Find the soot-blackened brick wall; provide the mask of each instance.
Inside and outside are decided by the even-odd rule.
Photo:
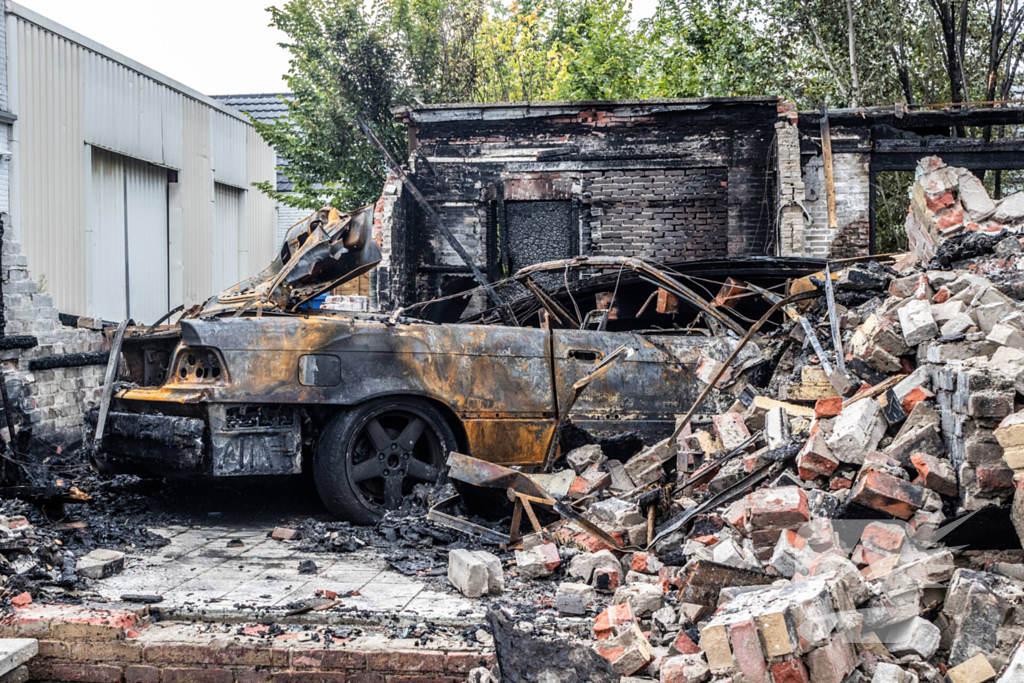
[[[587,225],[593,255],[641,256],[657,260],[678,260],[728,255],[728,170],[722,167],[709,168],[608,171],[583,174],[583,193],[591,195],[583,202],[590,210]]]
[[[713,257],[765,255],[774,249],[776,203],[774,145],[778,98],[762,97],[627,101],[464,104],[431,106],[399,111],[396,117],[409,126],[409,175],[479,268],[496,280],[532,263],[578,255],[639,256],[664,262]],[[377,275],[379,307],[385,309],[455,293],[473,285],[468,268],[402,188],[395,200],[406,209],[381,224],[384,258]]]

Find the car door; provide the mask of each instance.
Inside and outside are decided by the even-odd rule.
[[[696,379],[697,364],[705,355],[722,360],[730,352],[729,342],[713,337],[673,334],[650,334],[565,329],[552,331],[553,362],[559,414],[564,414],[573,383],[590,374],[603,358],[624,344],[633,350],[633,355],[621,357],[606,373],[592,381],[569,409],[568,416],[572,423],[598,437],[609,437],[625,431],[635,431],[649,444],[668,436],[673,430],[676,416],[686,412],[706,386]],[[733,402],[731,396],[715,389],[699,413],[714,414]]]

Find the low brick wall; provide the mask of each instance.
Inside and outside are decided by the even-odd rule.
[[[341,683],[457,683],[465,680],[470,669],[493,664],[493,653],[468,647],[461,641],[432,642],[421,649],[414,640],[389,639],[382,636],[366,636],[322,642],[300,641],[297,633],[269,637],[253,637],[267,627],[232,623],[227,633],[203,623],[151,623],[147,611],[122,612],[66,606],[34,606],[7,617],[0,628],[0,635],[39,638],[39,655],[28,664],[32,681],[73,681],[99,683]]]

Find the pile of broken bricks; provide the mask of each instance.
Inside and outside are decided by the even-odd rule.
[[[1010,683],[1024,681],[1024,434],[1024,241],[1019,225],[967,221],[952,231],[949,216],[941,228],[929,232],[925,247],[895,259],[859,263],[809,279],[811,286],[828,290],[828,297],[786,311],[789,321],[763,339],[761,352],[774,374],[762,387],[751,380],[752,363],[724,369],[720,358],[702,362],[697,378],[736,400],[728,410],[680,423],[675,436],[621,461],[607,457],[598,443],[567,452],[562,473],[535,476],[539,485],[566,484],[553,495],[579,512],[521,539],[510,562],[482,550],[453,550],[449,557],[449,582],[468,597],[501,596],[508,572],[517,581],[552,586],[556,610],[566,619],[589,619],[590,629],[571,637],[602,655],[612,675],[672,683]],[[932,160],[918,178],[909,222],[937,226],[936,211],[966,215],[961,199],[978,212],[979,190],[961,171]],[[966,551],[947,539],[981,510],[1007,521],[1002,546]],[[474,675],[480,682],[507,672],[479,670]],[[963,245],[964,259],[942,259]],[[935,176],[960,183],[952,189]]]

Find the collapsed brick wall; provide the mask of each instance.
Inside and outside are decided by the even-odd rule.
[[[410,127],[409,175],[479,268],[497,279],[529,263],[577,255],[636,256],[668,260],[767,254],[774,248],[775,194],[774,144],[777,98],[712,98],[707,100],[532,104],[528,107],[502,104],[415,109],[399,115]],[[390,218],[382,216],[380,239],[384,261],[376,273],[381,310],[455,293],[474,285],[469,269],[411,198],[397,190]],[[538,248],[516,250],[509,237],[527,235]],[[524,206],[528,202],[564,203],[559,206]]]
[[[780,119],[776,124],[776,152],[778,168],[778,243],[777,254],[781,256],[804,256],[805,210],[804,205],[806,189],[802,178],[800,140],[797,108],[793,102],[780,103],[779,110]]]
[[[871,243],[871,230],[869,220],[857,220],[850,223],[835,232],[829,247],[828,259],[838,259],[858,257],[870,253]]]
[[[804,162],[805,206],[810,218],[804,233],[804,256],[826,258],[831,251],[833,242],[845,234],[850,226],[865,225],[870,226],[870,153],[833,153],[833,173],[835,189],[838,230],[829,228],[823,163],[821,155],[813,155]],[[860,256],[869,253],[870,243],[855,242],[862,245],[863,250],[858,253],[850,252],[849,256]],[[853,244],[847,237],[840,249],[852,248]],[[842,140],[843,132],[833,130],[833,136]]]
[[[7,323],[3,335],[33,335],[39,344],[29,349],[11,349],[0,352],[9,397],[18,416],[15,422],[30,425],[34,435],[45,438],[79,438],[85,412],[99,402],[105,367],[101,365],[35,370],[28,369],[31,360],[53,355],[104,351],[104,338],[101,332],[88,329],[66,327],[61,323],[50,296],[39,290],[38,283],[31,278],[28,261],[18,242],[4,238],[2,281]]]

